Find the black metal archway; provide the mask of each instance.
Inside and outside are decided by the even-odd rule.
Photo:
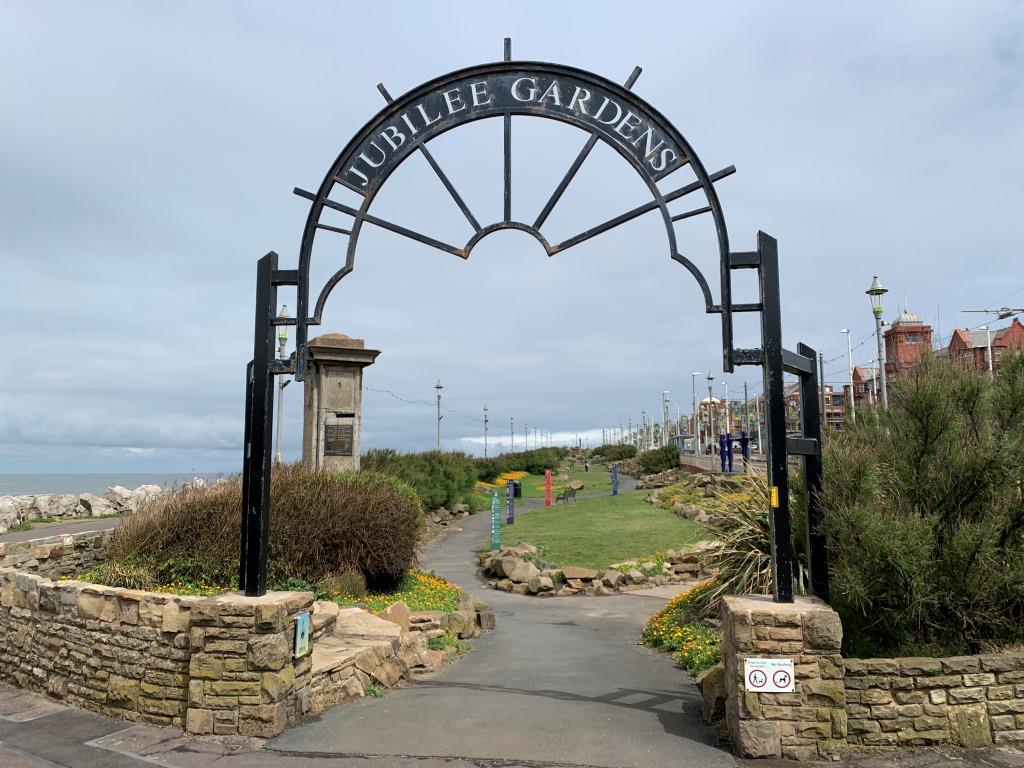
[[[527,232],[552,256],[646,213],[658,211],[665,226],[670,257],[688,270],[701,288],[707,314],[721,314],[724,371],[732,372],[737,365],[762,365],[765,385],[769,482],[772,488],[773,574],[775,600],[793,601],[793,557],[790,545],[787,454],[805,456],[808,492],[808,562],[814,594],[827,598],[827,566],[824,543],[817,530],[820,519],[820,420],[814,350],[801,344],[796,354],[782,349],[776,241],[760,232],[756,252],[732,252],[715,183],[736,171],[731,165],[710,175],[686,139],[661,113],[630,90],[641,71],[636,67],[623,86],[585,70],[542,62],[512,61],[510,40],[506,39],[504,61],[454,71],[423,84],[395,100],[382,85],[378,87],[388,104],[357,133],[335,160],[315,193],[296,188],[296,194],[311,201],[296,270],[279,270],[277,253],[267,254],[258,264],[254,356],[247,369],[243,510],[240,550],[240,586],[250,595],[265,594],[274,375],[291,373],[300,381],[306,374],[308,327],[320,324],[328,296],[353,267],[362,226],[373,225],[461,258],[468,258],[475,245],[489,233],[509,228]],[[542,227],[598,141],[603,141],[631,165],[650,190],[652,200],[559,242],[551,242],[542,232]],[[482,226],[427,147],[433,138],[466,123],[497,117],[504,122],[503,219]],[[531,223],[512,219],[512,116],[542,117],[573,125],[590,135],[555,189]],[[369,212],[376,194],[394,171],[412,154],[421,153],[473,230],[462,246],[442,241]],[[677,221],[705,215],[712,221],[719,253],[719,302],[715,302],[708,280],[679,247],[674,226]],[[315,244],[319,236],[338,238],[345,250],[345,261],[310,302],[310,268]],[[783,370],[800,375],[803,436],[786,438]],[[757,349],[735,349],[733,343],[733,312],[757,312],[761,314],[762,346]],[[747,304],[733,304],[731,281],[735,269],[757,269],[761,301]],[[288,362],[274,359],[274,325],[296,325],[296,353]],[[297,317],[276,317],[276,287],[297,286]],[[695,207],[673,214],[668,204],[692,194],[701,198]],[[683,168],[689,168],[695,180],[676,187],[668,177]],[[348,217],[345,227],[324,219],[327,211]],[[340,189],[348,200],[356,194],[357,206],[337,200]],[[667,180],[672,189],[664,193],[658,183]]]

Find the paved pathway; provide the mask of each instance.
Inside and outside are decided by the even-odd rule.
[[[74,522],[62,522],[37,524],[27,531],[10,532],[0,535],[0,541],[25,541],[61,535],[95,531],[103,531],[112,529],[120,523],[121,517],[112,517],[108,518],[76,518]]]
[[[464,528],[431,544],[423,564],[449,579],[471,588],[498,613],[498,630],[474,643],[474,650],[456,664],[443,670],[435,680],[392,692],[379,701],[364,700],[330,710],[317,721],[290,731],[267,744],[280,751],[468,758],[609,767],[699,765],[703,768],[733,765],[732,757],[716,746],[716,735],[701,723],[699,695],[686,676],[666,658],[636,645],[643,622],[662,600],[622,596],[537,599],[484,589],[476,576],[473,554],[489,533],[489,516],[482,514],[464,520]],[[571,505],[557,510],[571,514]]]

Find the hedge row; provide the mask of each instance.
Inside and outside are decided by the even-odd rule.
[[[679,464],[679,452],[676,444],[670,444],[661,448],[641,453],[637,459],[644,474],[653,474],[677,468]]]
[[[461,452],[446,452],[436,451],[403,454],[391,449],[376,449],[368,452],[361,458],[361,466],[364,471],[378,472],[398,478],[414,489],[426,509],[445,507],[450,509],[457,504],[470,501],[478,476],[478,470],[473,458]]]
[[[504,472],[523,471],[532,474],[541,474],[547,469],[557,469],[561,462],[569,454],[569,449],[562,447],[550,447],[514,453],[505,453],[495,457],[481,458],[475,459],[475,463],[478,479],[487,482],[491,482]]]
[[[637,456],[637,451],[635,446],[626,444],[605,444],[591,450],[591,455],[593,459],[605,462],[616,462],[631,459]]]

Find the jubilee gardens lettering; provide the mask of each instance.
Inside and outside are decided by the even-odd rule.
[[[420,144],[461,123],[502,114],[535,114],[571,123],[587,131],[595,132],[631,156],[644,174],[656,182],[688,161],[680,147],[646,110],[623,100],[597,83],[562,76],[556,77],[523,71],[470,76],[413,99],[394,117],[382,124],[378,122],[364,132],[360,140],[345,158],[340,182],[363,194],[379,185],[402,160]]]

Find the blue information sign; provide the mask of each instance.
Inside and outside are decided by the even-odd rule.
[[[613,496],[617,496],[619,488],[619,465],[616,463],[611,465],[612,493]]]
[[[515,503],[514,499],[515,495],[515,481],[511,480],[507,480],[507,510],[506,525],[513,525],[515,516]]]
[[[501,543],[501,537],[500,498],[497,491],[493,491],[491,502],[491,523],[492,549],[500,549]]]

